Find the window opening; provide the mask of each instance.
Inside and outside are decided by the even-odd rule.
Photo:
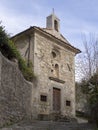
[[[55,19],[54,21],[54,28],[57,32],[58,30],[58,23]]]
[[[41,95],[40,98],[40,100],[46,102],[47,100],[47,96],[43,95]]]
[[[71,101],[66,100],[66,106],[71,106]]]

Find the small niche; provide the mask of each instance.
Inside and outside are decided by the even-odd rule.
[[[59,65],[57,64],[55,64],[55,75],[58,79],[59,77]]]
[[[55,58],[56,56],[56,54],[53,50],[52,52],[52,57]]]
[[[52,68],[51,71],[52,72],[53,72]]]
[[[71,71],[71,66],[68,64],[67,63],[68,70]]]
[[[59,65],[57,64],[55,64],[55,68],[58,69],[59,67]]]

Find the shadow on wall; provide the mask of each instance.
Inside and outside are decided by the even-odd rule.
[[[17,63],[14,63],[5,58],[0,52],[0,127],[5,126],[3,125],[8,125],[23,119],[24,118],[31,118],[31,108],[32,90],[33,84],[29,82],[26,81],[23,77],[23,76],[18,68],[18,67]]]

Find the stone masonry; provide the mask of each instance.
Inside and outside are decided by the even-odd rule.
[[[53,14],[48,17],[47,18],[47,26],[46,28],[32,27],[12,37],[12,39],[19,50],[23,58],[27,60],[27,62],[31,61],[33,64],[33,68],[32,68],[37,78],[37,81],[32,90],[32,117],[34,118],[38,118],[38,117],[42,119],[45,118],[49,118],[51,119],[53,115],[58,114],[65,116],[70,116],[74,117],[75,115],[75,63],[75,55],[80,52],[80,50],[72,46],[71,45],[60,33],[60,20]]]
[[[32,98],[32,90],[33,84],[30,83],[26,81],[23,77],[23,76],[19,70],[18,67],[17,63],[12,62],[7,59],[0,53],[0,127],[5,126],[3,125],[8,125],[14,122],[16,122],[23,119],[23,118],[30,119],[32,114],[31,112],[32,112],[31,100]]]

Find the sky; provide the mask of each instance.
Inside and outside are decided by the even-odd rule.
[[[82,47],[83,43],[82,36],[84,34],[88,37],[89,34],[92,33],[97,36],[98,36],[98,0],[0,0],[0,21],[2,21],[2,25],[4,25],[6,30],[11,36],[16,34],[30,27],[31,26],[46,27],[46,17],[52,13],[52,9],[54,8],[54,11],[56,15],[60,20],[60,31],[67,40],[74,46],[80,49],[80,50],[84,49]]]

